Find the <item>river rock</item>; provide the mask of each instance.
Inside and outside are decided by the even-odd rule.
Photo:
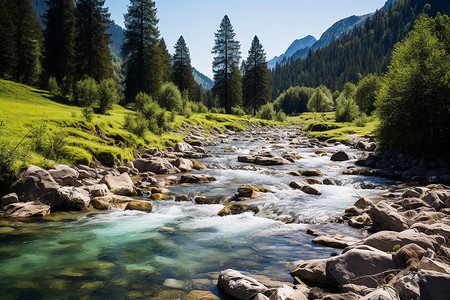
[[[410,229],[415,229],[428,235],[438,235],[442,236],[448,241],[450,237],[450,226],[446,224],[442,223],[427,224],[421,223],[416,223],[410,227],[412,228]]]
[[[186,297],[185,300],[221,300],[211,292],[209,291],[205,291],[195,290],[190,292],[189,292]]]
[[[445,207],[445,203],[441,200],[438,194],[434,191],[430,191],[424,195],[423,200],[425,202],[429,205],[436,209],[438,211]]]
[[[51,209],[50,205],[41,204],[37,204],[30,202],[22,203],[13,203],[6,206],[0,214],[0,216],[10,218],[42,218],[49,214]]]
[[[354,146],[358,149],[365,151],[374,151],[376,148],[376,143],[374,142],[372,142],[358,141],[356,145]]]
[[[356,228],[362,228],[371,224],[372,221],[371,220],[369,215],[365,213],[362,214],[358,216],[351,217],[348,221],[349,226]]]
[[[360,198],[354,203],[354,207],[355,206],[360,209],[365,209],[371,206],[373,206],[373,202],[369,199],[365,198]]]
[[[261,197],[261,195],[255,191],[257,189],[249,185],[245,185],[238,188],[238,193],[237,197],[240,198],[246,198],[255,199]]]
[[[191,174],[186,174],[181,176],[180,181],[181,184],[186,183],[191,183],[189,184],[196,183],[208,183],[216,180],[217,179],[212,176],[207,175]]]
[[[324,300],[358,300],[362,297],[357,294],[352,292],[345,292],[347,293],[337,294],[330,294],[326,295],[321,299]]]
[[[337,284],[341,285],[349,283],[353,283],[373,288],[377,287],[378,283],[368,276],[379,274],[391,270],[398,269],[399,267],[393,260],[391,255],[390,255],[385,252],[372,248],[357,247],[348,251],[343,254],[330,259],[326,262],[326,273],[328,277]]]
[[[118,176],[108,175],[106,175],[101,181],[101,183],[105,183],[109,188],[109,189],[114,191],[115,194],[125,196],[132,195],[135,189],[134,185],[128,173],[124,173]]]
[[[104,196],[111,193],[107,185],[105,184],[94,184],[96,185],[85,186],[84,189],[86,189],[89,193],[91,197],[99,197]]]
[[[308,177],[312,177],[321,176],[324,174],[319,170],[303,170],[305,171],[300,171],[300,174],[303,176]]]
[[[424,249],[428,249],[429,248],[436,252],[439,252],[440,245],[433,236],[429,236],[423,233],[419,233],[417,230],[409,229],[401,232],[387,231],[381,231],[374,234],[368,237],[362,241],[362,245],[367,245],[378,249],[385,252],[393,250],[394,246],[400,245],[400,247],[404,246],[408,244],[416,244]]]
[[[269,166],[280,165],[284,165],[290,163],[287,160],[280,157],[257,157],[255,161],[256,164],[259,165]]]
[[[372,169],[364,168],[348,168],[350,169],[345,169],[343,172],[344,175],[353,175],[370,176],[374,176],[376,175],[376,171]]]
[[[360,299],[362,300],[400,300],[397,290],[391,287],[387,286],[385,287],[379,288]]]
[[[246,212],[251,211],[255,214],[259,213],[259,208],[256,206],[248,206],[244,204],[240,203],[236,203],[234,204],[228,205],[218,212],[218,215],[221,216],[234,215],[241,214]]]
[[[360,241],[359,239],[339,234],[327,234],[315,238],[311,241],[315,244],[321,245],[334,248],[343,249],[351,245],[353,245],[359,242]]]
[[[194,167],[194,163],[191,160],[182,158],[179,158],[171,162],[172,164],[173,165],[181,171],[183,172],[187,172],[192,171]]]
[[[333,285],[333,282],[327,277],[326,270],[327,259],[315,259],[313,260],[309,260],[300,264],[290,271],[290,275],[293,277],[297,277],[303,280],[309,281],[326,285]]]
[[[418,208],[427,207],[432,207],[422,200],[418,198],[407,198],[395,202],[395,204],[399,205],[405,210],[413,210]]]
[[[349,156],[344,151],[340,151],[332,155],[330,159],[332,160],[330,161],[345,161],[349,160]]]
[[[301,291],[293,289],[293,288],[285,284],[282,285],[282,286],[278,288],[270,295],[269,300],[307,300],[307,298]]]
[[[18,197],[16,193],[11,193],[9,194],[4,196],[0,198],[1,204],[2,206],[6,206],[10,204],[19,202],[19,201]]]
[[[237,299],[246,300],[255,295],[259,293],[266,293],[269,289],[265,285],[258,281],[250,277],[246,276],[235,270],[230,269],[220,272],[218,279],[218,286],[227,294]]]
[[[104,196],[100,197],[96,197],[91,200],[90,205],[96,209],[101,210],[106,210],[114,207],[118,207],[120,205],[118,204],[126,203],[132,201],[134,201],[134,199],[129,197],[111,194]]]
[[[448,295],[450,295],[450,275],[444,274],[439,272],[424,270],[419,270],[416,272],[412,272],[398,279],[394,284],[395,289],[398,291],[401,299],[415,300],[428,299],[447,299]]]
[[[385,230],[402,231],[408,228],[407,220],[404,217],[397,213],[393,207],[389,205],[384,201],[380,201],[377,205],[370,207],[369,214],[374,224],[374,226],[378,226]]]
[[[127,205],[125,209],[126,210],[134,210],[146,212],[151,212],[152,210],[153,205],[151,202],[147,201],[130,201]]]
[[[58,165],[53,169],[48,170],[49,173],[55,181],[59,184],[63,186],[71,184],[74,181],[78,179],[79,175],[79,173],[75,170],[66,165]]]
[[[179,152],[183,153],[188,152],[196,152],[194,148],[194,147],[189,144],[185,142],[180,142],[175,145],[175,152]]]
[[[62,187],[58,190],[68,199],[66,204],[67,208],[66,209],[71,211],[74,210],[81,210],[88,206],[90,202],[91,199],[89,191],[85,189],[82,187],[76,187],[64,186],[66,187]]]
[[[256,159],[256,157],[255,156],[245,155],[240,155],[242,156],[238,156],[238,162],[249,163],[255,163]]]
[[[315,186],[307,185],[305,185],[301,187],[301,191],[307,194],[316,195],[321,195],[322,193],[321,189],[319,187]]]
[[[411,264],[412,263],[413,263],[417,264],[422,258],[425,254],[426,250],[419,246],[415,244],[408,244],[404,246],[401,249],[396,252],[392,254],[394,261],[401,266],[405,268]]]
[[[179,169],[174,166],[165,158],[161,158],[157,157],[158,158],[145,159],[141,158],[136,160],[133,162],[134,166],[138,169],[140,173],[148,172],[152,172],[156,174],[176,174],[181,172]]]

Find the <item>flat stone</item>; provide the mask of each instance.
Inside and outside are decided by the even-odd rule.
[[[147,201],[130,201],[127,205],[125,209],[126,210],[134,210],[146,212],[151,212],[152,210],[153,205],[151,202]]]
[[[49,205],[40,204],[36,204],[29,202],[24,203],[18,202],[20,203],[13,203],[6,206],[1,213],[0,213],[2,217],[15,218],[42,218],[49,214],[51,209]]]
[[[360,240],[349,236],[345,236],[340,234],[326,234],[328,235],[323,235],[315,238],[311,241],[316,244],[334,248],[343,249],[351,245],[353,245],[359,242],[360,242]]]

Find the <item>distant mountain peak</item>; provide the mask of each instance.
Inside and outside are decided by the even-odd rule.
[[[308,36],[298,39],[295,40],[289,47],[284,54],[274,57],[272,60],[268,61],[268,68],[273,69],[276,65],[277,63],[281,63],[286,61],[291,58],[293,54],[300,50],[304,49],[308,49],[310,47],[317,41],[316,38],[311,35],[308,35]]]

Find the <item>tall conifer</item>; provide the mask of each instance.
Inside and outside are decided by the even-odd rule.
[[[161,38],[158,44],[159,47],[161,52],[162,78],[162,82],[168,82],[171,80],[172,76],[172,58],[167,48],[164,38]]]
[[[192,100],[194,96],[194,79],[189,50],[183,37],[184,36],[180,36],[175,46],[175,50],[173,58],[173,71],[172,75],[173,81],[178,87],[181,92],[188,91],[189,97]]]
[[[155,95],[158,93],[162,78],[162,70],[161,51],[158,45],[159,39],[159,32],[157,25],[159,21],[156,16],[157,11],[154,1],[148,0],[131,0],[125,19],[126,32],[125,33],[125,42],[122,47],[122,52],[126,62],[126,88],[125,95],[128,100],[132,100],[140,92],[144,92],[151,95]]]
[[[212,54],[216,55],[212,63],[215,84],[213,90],[218,95],[220,103],[225,108],[227,113],[230,114],[233,105],[232,100],[238,98],[230,95],[230,81],[233,68],[238,66],[240,58],[240,46],[239,42],[235,40],[235,34],[230,21],[227,15],[225,15],[218,30],[215,34],[215,45],[212,50]]]
[[[271,91],[269,84],[269,72],[267,66],[265,53],[261,44],[257,36],[255,36],[250,47],[247,60],[243,64],[243,69],[244,73],[243,80],[243,86],[244,106],[248,108],[252,108],[255,116],[258,108],[270,101]]]
[[[105,0],[78,0],[76,9],[77,27],[77,34],[75,42],[77,75],[81,78],[86,75],[93,78],[97,81],[109,78],[113,75],[112,58],[109,47],[110,39],[110,35],[106,33],[112,22],[107,8],[104,7]]]

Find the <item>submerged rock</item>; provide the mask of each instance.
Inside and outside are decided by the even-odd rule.
[[[246,212],[251,211],[255,214],[259,213],[259,208],[256,206],[248,206],[244,204],[240,203],[235,203],[237,204],[232,204],[227,206],[218,212],[218,215],[221,216],[234,215],[241,214]]]
[[[259,293],[266,293],[269,289],[265,285],[258,281],[250,277],[246,276],[235,270],[230,269],[220,272],[218,279],[218,286],[227,294],[237,299],[246,300],[255,295]]]
[[[325,235],[322,235],[312,240],[313,243],[329,247],[343,249],[351,245],[353,245],[359,242],[360,241],[359,239],[339,234],[329,234]]]
[[[214,181],[216,181],[216,178],[212,176],[207,175],[191,174],[186,174],[181,176],[180,181],[181,184],[186,183],[208,183]]]

